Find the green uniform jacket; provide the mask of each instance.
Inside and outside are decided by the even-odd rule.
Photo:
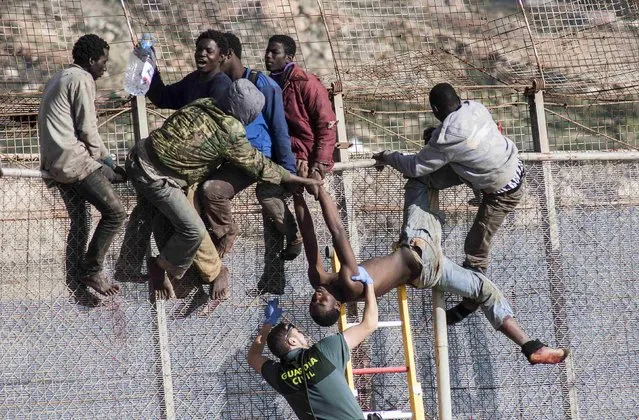
[[[161,128],[154,130],[145,143],[148,155],[156,168],[166,174],[184,181],[189,185],[202,182],[223,163],[228,162],[238,167],[256,179],[275,184],[279,184],[290,177],[289,172],[267,158],[250,144],[246,137],[243,125],[234,117],[227,115],[216,107],[213,98],[203,98],[195,101],[177,111],[166,120]]]

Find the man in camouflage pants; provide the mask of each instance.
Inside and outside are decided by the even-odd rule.
[[[171,222],[173,230],[164,244],[158,244],[161,254],[151,262],[150,273],[156,299],[167,299],[175,296],[171,281],[181,279],[191,264],[207,232],[203,222],[182,189],[201,182],[224,163],[231,163],[256,179],[277,184],[315,186],[322,182],[293,175],[267,158],[248,143],[243,125],[250,123],[263,109],[264,97],[251,82],[241,78],[232,84],[225,100],[218,102],[209,98],[197,100],[179,110],[166,120],[162,127],[154,131],[131,150],[126,163],[133,186],[153,207]],[[220,273],[221,267],[217,253],[213,248],[215,262],[208,265],[210,272],[202,273],[202,277],[214,282],[213,288],[219,293],[228,289],[228,280],[225,272]]]

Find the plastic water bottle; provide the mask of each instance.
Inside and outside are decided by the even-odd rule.
[[[155,40],[152,35],[147,33],[143,35],[139,48],[135,48],[130,55],[124,77],[124,87],[125,91],[132,95],[139,96],[145,95],[149,89],[155,69],[155,57],[151,48],[154,44]]]

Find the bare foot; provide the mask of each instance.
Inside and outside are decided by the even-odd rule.
[[[228,279],[229,272],[227,266],[222,266],[221,271],[214,281],[210,286],[209,299],[202,310],[198,314],[199,317],[205,317],[211,314],[223,300],[227,300],[229,296],[229,292],[228,288],[229,284]]]
[[[229,292],[228,288],[229,284],[228,278],[229,274],[228,268],[223,265],[219,274],[211,285],[210,294],[210,300],[225,300],[229,298]]]
[[[78,280],[84,284],[92,288],[96,291],[106,296],[112,296],[117,294],[120,290],[120,285],[114,282],[111,282],[102,271],[95,274],[82,277]]]
[[[157,258],[149,258],[149,272],[151,284],[154,294],[155,299],[164,300],[176,297],[172,284],[165,271],[157,263]]]
[[[534,365],[537,364],[556,364],[560,363],[565,360],[569,353],[569,349],[557,349],[544,346],[533,352],[528,358],[529,362]]]

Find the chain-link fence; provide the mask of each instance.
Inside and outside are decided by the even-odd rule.
[[[260,68],[267,38],[274,33],[290,34],[301,47],[296,59],[328,84],[340,79],[344,89],[345,119],[351,158],[370,157],[370,152],[384,148],[411,151],[421,148],[421,130],[436,122],[428,107],[427,92],[435,82],[452,82],[464,98],[482,101],[521,151],[535,151],[528,93],[533,77],[544,91],[551,151],[637,150],[637,76],[639,8],[633,1],[465,1],[421,0],[394,2],[324,0],[214,1],[125,0],[135,33],[152,32],[157,38],[158,66],[166,83],[177,81],[193,69],[193,41],[202,30],[213,28],[236,33],[243,42],[243,63]],[[178,288],[179,299],[159,306],[150,303],[148,286],[143,277],[123,278],[121,295],[102,301],[66,279],[68,214],[58,191],[37,178],[0,178],[0,418],[155,418],[175,416],[179,418],[292,418],[288,405],[247,366],[245,354],[261,319],[261,308],[268,295],[257,295],[257,284],[266,269],[271,277],[280,270],[264,243],[262,217],[252,187],[234,199],[235,217],[243,232],[225,262],[231,269],[231,298],[203,317],[198,316],[208,291],[192,273]],[[489,275],[512,302],[519,320],[530,335],[553,345],[569,346],[574,354],[569,364],[550,367],[530,367],[516,347],[478,315],[448,330],[454,418],[634,418],[639,416],[639,357],[637,248],[638,163],[631,161],[600,160],[584,162],[527,162],[527,195],[496,236]],[[4,1],[0,11],[0,150],[3,167],[38,168],[39,158],[36,120],[41,91],[48,78],[69,63],[71,47],[80,34],[94,32],[111,44],[109,75],[97,81],[100,134],[121,163],[135,138],[130,99],[123,93],[121,79],[131,44],[119,0]],[[329,178],[328,186],[342,208],[357,255],[362,259],[386,254],[401,227],[402,179],[390,170],[359,169]],[[430,291],[409,290],[417,365],[427,417],[437,417],[435,370]],[[306,278],[306,264],[301,257],[283,265],[286,284],[281,300],[286,317],[316,340],[335,331],[318,328],[306,314],[311,289]],[[439,201],[446,215],[443,246],[448,256],[461,263],[464,238],[474,214],[469,190],[461,187],[442,193]],[[363,409],[409,409],[406,379],[400,374],[358,377],[359,399]],[[402,365],[401,332],[382,328],[353,355],[355,367]],[[385,321],[399,318],[394,292],[380,300],[380,313]],[[123,231],[107,255],[106,272],[112,276],[122,247]],[[321,247],[331,244],[316,204],[311,205]],[[136,202],[130,186],[116,187],[129,213]],[[149,129],[159,126],[168,112],[148,108]]]
[[[265,267],[262,222],[252,190],[235,199],[236,219],[244,228],[233,253],[224,258],[231,270],[231,298],[205,317],[196,316],[206,302],[206,291],[197,281],[186,280],[176,288],[180,298],[167,304],[162,314],[167,324],[158,325],[154,306],[149,303],[147,284],[138,280],[124,282],[122,294],[93,307],[68,291],[64,270],[64,250],[68,222],[64,205],[56,189],[47,189],[40,180],[6,179],[2,180],[2,305],[2,417],[121,418],[156,418],[162,415],[166,399],[161,360],[163,352],[168,350],[175,411],[177,418],[291,418],[287,405],[246,365],[246,350],[260,320],[263,297],[256,297],[256,285]],[[459,418],[633,418],[638,411],[636,374],[639,370],[637,320],[638,288],[634,233],[639,226],[637,163],[596,163],[529,164],[525,199],[496,237],[490,276],[513,303],[519,321],[530,335],[553,345],[567,345],[573,350],[570,379],[567,366],[530,367],[515,345],[498,333],[479,314],[449,330],[454,417]],[[347,209],[353,213],[361,260],[386,253],[401,225],[402,180],[395,172],[370,170],[349,171],[355,193]],[[418,369],[428,417],[437,416],[430,292],[410,289],[410,304]],[[306,314],[311,289],[305,276],[306,265],[301,258],[286,265],[286,293],[280,297],[286,317],[315,339],[332,332],[318,329]],[[471,195],[463,188],[444,193],[444,249],[449,256],[461,262],[464,237],[475,209],[466,204]],[[400,374],[368,376],[359,381],[360,401],[365,409],[409,409],[405,379]],[[402,363],[400,331],[380,330],[354,355],[355,367],[397,365]],[[394,292],[379,301],[383,320],[399,319]],[[554,209],[545,209],[544,165],[548,166],[556,196]],[[331,244],[316,204],[311,204],[321,247]],[[107,255],[107,272],[111,275],[122,244],[120,236]],[[558,231],[558,245],[550,253],[551,230]],[[120,187],[119,193],[133,205],[132,191]],[[168,342],[167,350],[160,345],[162,334]]]

